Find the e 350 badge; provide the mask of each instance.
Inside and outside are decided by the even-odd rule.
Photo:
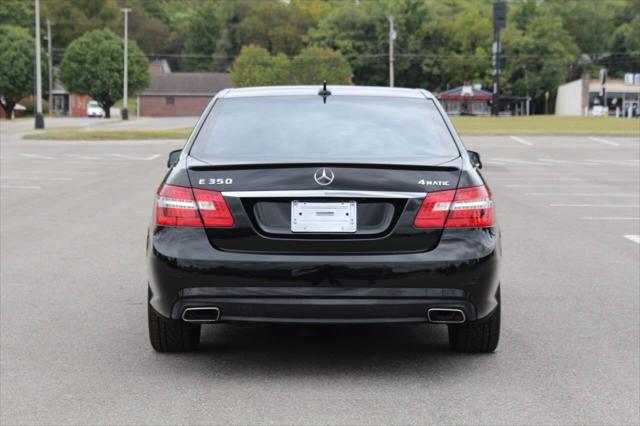
[[[234,183],[232,178],[202,178],[197,181],[201,185],[226,185]]]

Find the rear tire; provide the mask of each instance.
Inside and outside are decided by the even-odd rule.
[[[201,327],[199,324],[192,324],[179,320],[166,319],[155,312],[149,303],[148,306],[148,320],[149,336],[151,345],[157,352],[187,352],[196,350],[199,346]]]
[[[449,342],[451,349],[457,352],[472,353],[486,353],[493,352],[498,345],[500,332],[500,290],[498,290],[497,296],[498,304],[492,313],[483,319],[456,325],[448,325]]]

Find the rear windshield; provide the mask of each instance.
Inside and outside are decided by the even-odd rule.
[[[330,96],[324,104],[321,96],[222,98],[217,101],[199,133],[190,154],[202,160],[231,161],[263,161],[268,162],[286,160],[332,161],[369,160],[382,161],[391,157],[416,159],[433,157],[454,158],[459,155],[456,145],[433,101],[425,99],[380,97]]]

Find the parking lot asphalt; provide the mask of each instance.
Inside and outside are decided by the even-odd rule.
[[[492,355],[463,355],[449,352],[445,326],[256,326],[220,325],[204,327],[201,351],[189,354],[157,354],[148,346],[146,308],[145,236],[155,190],[164,172],[167,152],[181,146],[181,141],[143,141],[57,142],[20,140],[23,130],[3,124],[0,148],[1,313],[0,330],[0,423],[5,424],[497,424],[638,424],[640,420],[640,208],[640,138],[524,136],[463,137],[467,147],[481,152],[486,177],[494,193],[503,234],[504,259],[502,277],[503,325],[499,349]]]
[[[124,121],[116,117],[111,119],[104,119],[84,117],[45,117],[45,122],[46,130],[63,130],[74,129],[86,131],[103,130],[109,131],[124,130],[169,130],[191,128],[195,125],[199,117],[188,116],[186,117],[164,117],[160,119],[148,117],[133,118],[128,121]],[[2,134],[6,139],[13,140],[19,139],[26,133],[36,133],[39,131],[34,130],[34,123],[32,118],[21,118],[8,122],[2,122]]]

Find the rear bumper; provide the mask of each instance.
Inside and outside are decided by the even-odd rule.
[[[238,287],[231,289],[226,288],[204,289],[187,289],[173,306],[171,318],[179,318],[186,308],[201,307],[214,307],[220,310],[219,321],[230,322],[314,323],[393,323],[426,322],[427,310],[433,308],[452,308],[462,310],[470,321],[476,318],[475,308],[472,303],[462,298],[423,297],[408,289],[380,289],[372,294],[357,289],[353,291],[336,291],[330,288],[308,289],[317,291],[301,292],[291,288],[272,288],[270,292],[263,289]],[[404,290],[400,293],[412,293],[412,296],[400,297],[393,295],[394,290]],[[242,293],[241,297],[233,294]]]
[[[463,310],[468,320],[480,319],[489,314],[498,305],[495,296],[499,282],[500,243],[497,229],[469,229],[445,230],[437,247],[429,252],[401,254],[353,255],[278,255],[225,252],[213,249],[201,228],[152,228],[148,240],[149,283],[152,307],[162,316],[179,319],[187,307],[216,307],[220,309],[220,321],[239,322],[338,323],[401,322],[427,322],[427,309],[432,308],[453,308]]]

